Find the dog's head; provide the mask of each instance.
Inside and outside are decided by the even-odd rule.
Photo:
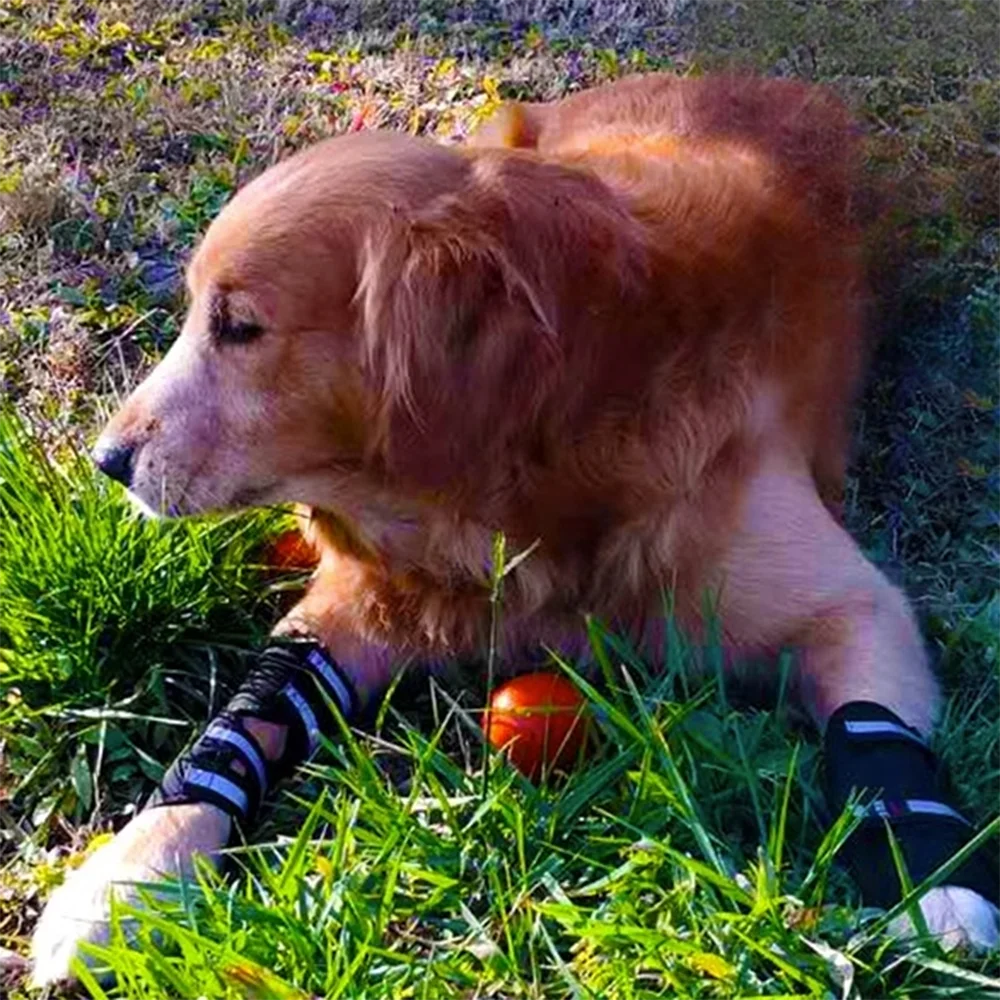
[[[598,181],[522,154],[457,151],[403,136],[375,133],[330,140],[264,173],[235,196],[208,230],[187,271],[190,305],[181,334],[161,363],[137,389],[99,437],[95,460],[144,506],[159,514],[185,514],[292,500],[349,514],[365,494],[408,481],[408,495],[433,495],[522,444],[560,372],[559,329],[568,308],[591,309],[587,289],[607,284],[607,271],[631,267],[621,259],[620,212],[603,197]]]

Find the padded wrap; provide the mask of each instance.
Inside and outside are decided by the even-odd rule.
[[[829,720],[825,736],[826,798],[835,815],[841,814],[852,792],[860,793],[865,818],[840,852],[858,883],[865,905],[888,908],[900,900],[902,891],[884,825],[887,820],[901,849],[911,881],[915,886],[964,846],[975,832],[967,820],[957,812],[942,791],[937,760],[918,732],[904,724],[893,712],[875,703],[856,701],[840,707]],[[945,884],[970,888],[997,905],[1000,888],[997,869],[986,851],[980,850],[946,878]]]
[[[174,804],[207,802],[218,807],[243,823],[252,822],[270,783],[269,766],[261,748],[254,736],[243,727],[239,718],[223,714],[214,719],[206,730],[187,751],[178,756],[165,774],[159,787],[148,800],[146,808]]]
[[[322,736],[331,736],[337,732],[336,710],[347,720],[358,714],[358,698],[350,681],[316,641],[289,641],[264,649],[236,694],[193,745],[173,762],[146,807],[204,801],[220,807],[245,826],[251,824],[268,789],[316,751]],[[279,760],[269,762],[253,735],[245,727],[243,720],[249,717],[287,727],[285,748]]]

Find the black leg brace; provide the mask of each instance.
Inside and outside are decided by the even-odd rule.
[[[863,793],[859,808],[866,816],[841,852],[858,883],[865,905],[887,908],[898,902],[903,894],[884,826],[887,820],[901,849],[912,884],[918,884],[968,842],[974,832],[968,821],[941,794],[937,760],[918,733],[903,723],[894,713],[876,703],[856,701],[840,707],[830,719],[825,736],[826,797],[833,812],[839,816],[852,793]],[[945,884],[970,888],[997,905],[1000,888],[997,870],[987,852],[982,849],[947,877]]]
[[[331,737],[338,730],[333,705],[347,721],[358,713],[358,698],[349,680],[319,645],[311,640],[272,646],[263,651],[240,689],[192,746],[175,760],[148,802],[146,808],[173,804],[207,802],[227,811],[243,828],[251,825],[268,790],[318,749],[321,733]],[[244,719],[248,717],[288,727],[285,748],[279,761],[268,761],[255,737],[245,728]]]

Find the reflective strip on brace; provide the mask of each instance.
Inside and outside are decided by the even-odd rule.
[[[256,773],[260,788],[266,791],[268,783],[267,776],[267,766],[255,741],[249,736],[232,727],[232,723],[223,718],[216,718],[210,725],[206,731],[205,735],[220,741],[229,743],[241,750],[244,756]]]
[[[289,683],[281,690],[280,695],[287,700],[293,711],[297,713],[298,719],[305,736],[306,748],[306,757],[311,757],[318,748],[321,733],[318,720],[308,700],[293,684]]]
[[[185,772],[184,781],[185,786],[200,789],[221,797],[231,806],[234,813],[245,820],[249,814],[249,801],[247,793],[233,781],[215,772],[200,769],[196,767],[191,767]]]
[[[331,660],[326,657],[325,652],[318,648],[314,648],[308,655],[307,662],[319,675],[323,682],[326,689],[334,699],[343,715],[349,716],[354,714],[356,700],[352,691],[343,677],[338,673]]]
[[[291,711],[300,733],[300,755],[308,759],[317,751],[323,734],[332,735],[337,731],[337,722],[331,710],[331,703],[345,720],[352,718],[356,713],[357,699],[350,685],[335,663],[320,646],[310,644],[304,651],[299,651],[298,669],[292,669],[288,680],[279,693]],[[277,651],[268,651],[273,655],[286,655],[290,647],[279,647]]]
[[[925,741],[915,732],[904,725],[884,720],[846,720],[844,726],[847,733],[853,736],[869,737],[873,736],[902,738],[919,744],[926,747]]]
[[[890,800],[876,799],[867,804],[855,804],[854,815],[890,820],[895,820],[907,815],[930,815],[947,817],[967,826],[972,826],[962,815],[950,806],[940,801],[923,799]]]

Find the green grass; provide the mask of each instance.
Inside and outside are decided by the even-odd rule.
[[[625,642],[590,623],[600,683],[578,679],[590,698],[599,733],[584,769],[537,789],[481,750],[477,709],[487,699],[483,674],[402,686],[373,738],[344,738],[280,797],[253,847],[236,852],[226,879],[210,874],[159,896],[99,958],[119,976],[117,990],[88,980],[87,993],[100,997],[212,997],[261,996],[593,997],[842,996],[846,975],[862,997],[978,996],[996,987],[996,956],[946,958],[930,941],[894,947],[831,861],[846,828],[830,831],[818,796],[818,746],[783,699],[763,710],[732,702],[730,687],[691,679],[712,674],[713,650],[693,650],[676,634],[655,670],[642,663]],[[1,719],[11,746],[13,818],[36,825],[6,860],[7,885],[21,892],[5,920],[60,877],[61,864],[39,863],[41,847],[87,816],[121,814],[220,702],[246,649],[277,612],[252,558],[274,516],[157,525],[137,519],[117,490],[103,487],[83,462],[50,463],[22,424],[7,415],[0,426],[0,537],[5,553],[0,614],[8,704]],[[995,817],[995,806],[971,783],[963,803],[983,820]],[[955,718],[970,755],[983,753],[983,730]],[[980,706],[992,695],[986,678],[951,700],[955,715],[977,689]]]
[[[827,82],[845,96],[868,132],[870,257],[878,297],[871,321],[880,336],[860,413],[847,517],[864,550],[910,593],[946,689],[946,711],[937,741],[963,810],[984,830],[996,825],[1000,787],[1000,589],[998,585],[1000,242],[997,213],[1000,76],[996,6],[986,2],[729,2],[664,6],[638,2],[342,3],[303,1],[0,3],[0,800],[0,946],[23,952],[43,899],[95,833],[122,824],[172,757],[224,700],[246,657],[278,616],[282,595],[253,563],[260,545],[282,520],[277,512],[166,525],[137,520],[116,488],[97,481],[82,451],[111,407],[172,341],[183,310],[181,271],[190,248],[233,188],[277,158],[320,138],[364,124],[458,140],[502,97],[549,98],[641,68],[695,73],[733,64]],[[816,741],[791,706],[693,678],[701,652],[674,641],[663,664],[641,664],[621,641],[593,632],[606,657],[594,699],[600,737],[587,766],[560,784],[534,789],[481,751],[476,710],[486,702],[485,676],[458,667],[433,683],[404,681],[374,738],[340,743],[278,799],[255,846],[238,854],[225,880],[207,874],[139,916],[141,949],[119,943],[103,956],[123,978],[113,996],[620,997],[662,996],[979,997],[1000,991],[1000,956],[942,956],[930,942],[894,947],[828,857],[835,845],[819,809]]]
[[[109,947],[95,952],[120,976],[120,997],[237,996],[292,997],[493,996],[513,997],[808,996],[852,995],[869,997],[978,996],[997,986],[988,961],[953,963],[927,944],[894,949],[875,925],[876,915],[845,906],[845,886],[829,865],[847,826],[824,835],[814,813],[816,755],[811,745],[789,739],[784,706],[748,717],[729,708],[713,687],[685,691],[686,649],[678,640],[669,649],[667,673],[649,676],[639,664],[617,671],[605,693],[588,689],[601,733],[593,758],[563,784],[537,789],[494,761],[483,762],[473,748],[465,759],[439,749],[475,731],[476,719],[440,690],[441,718],[436,728],[391,721],[376,743],[339,741],[299,794],[298,833],[237,853],[226,881],[206,871],[199,884],[178,886],[149,909],[119,914],[139,922]],[[596,629],[595,643],[610,654],[610,642]],[[394,778],[379,765],[392,758]]]
[[[221,521],[162,525],[140,519],[117,489],[109,489],[95,475],[87,457],[73,453],[57,463],[48,456],[24,421],[0,410],[0,789],[0,886],[17,885],[16,895],[0,894],[0,940],[18,940],[30,926],[38,892],[47,887],[52,873],[44,863],[34,880],[23,865],[43,861],[42,848],[86,839],[85,823],[99,824],[138,803],[192,730],[211,717],[247,651],[274,616],[274,598],[255,563],[257,550],[278,519],[264,512]]]

